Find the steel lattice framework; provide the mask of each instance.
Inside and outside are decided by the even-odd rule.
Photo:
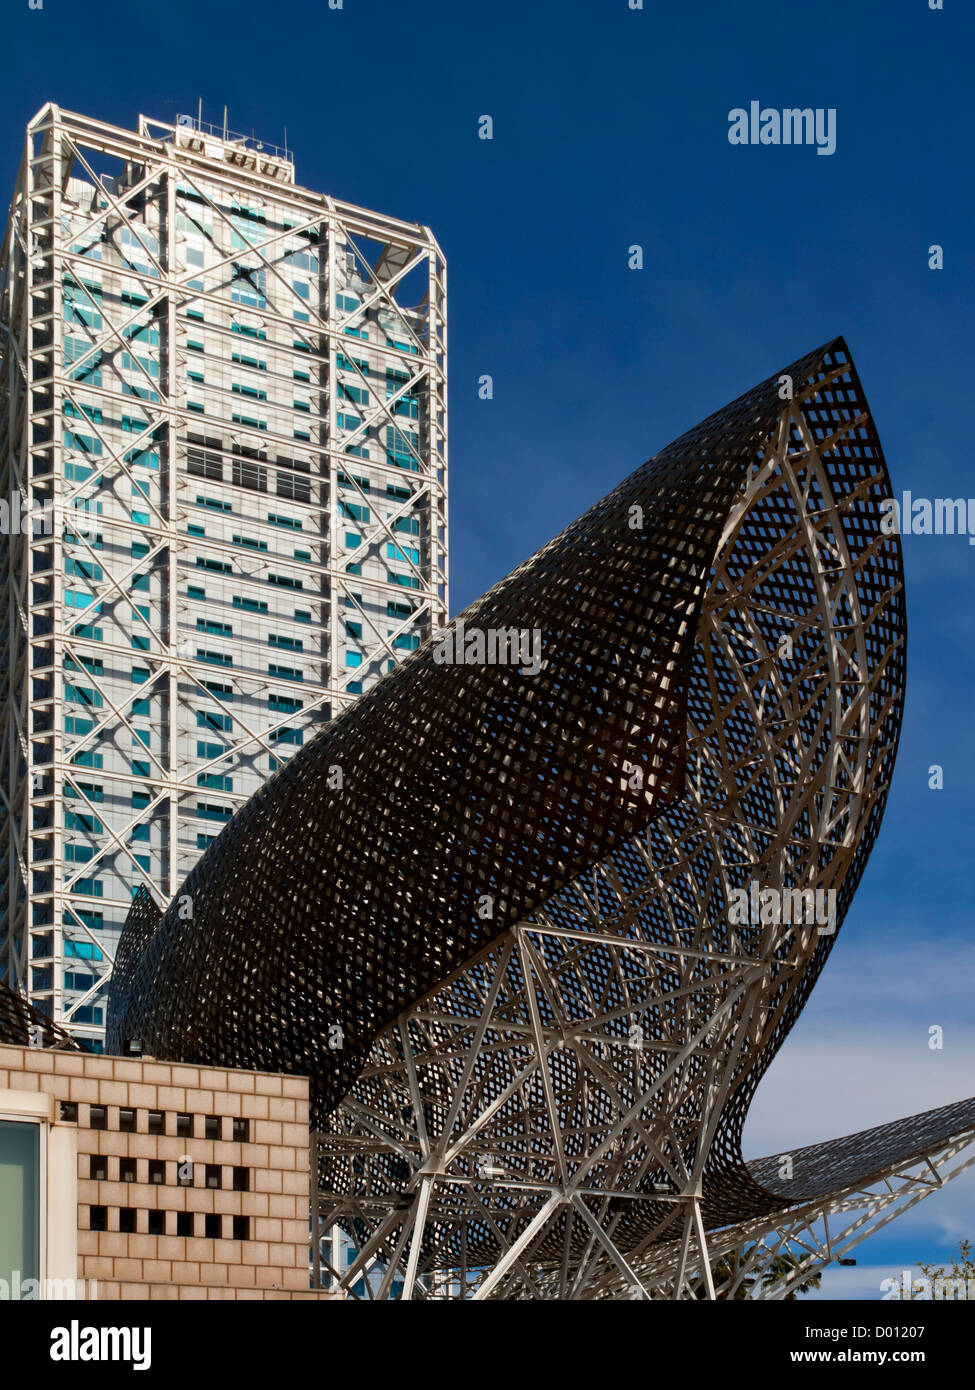
[[[161,906],[170,901],[206,841],[290,752],[447,619],[446,267],[430,229],[359,208],[296,185],[291,154],[181,118],[175,126],[142,118],[135,133],[47,105],[30,123],[0,260],[0,498],[27,518],[49,517],[47,530],[29,523],[1,537],[0,574],[5,639],[0,737],[0,818],[4,892],[0,902],[0,977],[83,1036],[95,1040],[119,934],[138,884]]]
[[[650,1296],[714,1295],[708,1233],[731,1232],[729,1251],[762,1245],[788,1216],[792,1233],[891,1166],[883,1158],[831,1188],[832,1173],[802,1203],[744,1163],[739,1142],[748,1102],[820,973],[879,829],[896,750],[904,684],[905,613],[899,541],[879,526],[890,479],[857,375],[841,339],[775,375],[664,450],[456,620],[455,631],[540,631],[545,655],[538,675],[482,664],[438,665],[429,643],[291,761],[238,815],[182,887],[193,914],[135,904],[113,983],[112,1043],[135,1037],[156,1056],[308,1072],[315,1098],[315,1269],[375,1297],[601,1297],[631,1288]],[[323,1267],[320,1236],[339,1225],[356,1248],[348,1270]],[[946,1148],[957,1127],[925,1137],[924,1158]],[[791,907],[828,903],[825,916]],[[744,917],[732,907],[762,893]]]

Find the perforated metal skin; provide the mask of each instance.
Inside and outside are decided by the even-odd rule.
[[[422,1147],[449,1153],[455,1201],[442,1200],[427,1217],[424,1253],[432,1267],[499,1258],[506,1240],[528,1227],[552,1186],[607,1193],[603,1214],[622,1250],[673,1239],[684,1211],[651,1195],[700,1188],[705,1226],[715,1228],[773,1212],[788,1202],[756,1181],[740,1154],[742,1125],[756,1086],[801,1011],[842,923],[879,827],[896,751],[904,683],[905,618],[899,541],[882,530],[880,503],[891,491],[880,447],[846,347],[838,341],[773,379],[791,384],[793,400],[777,401],[775,424],[753,448],[715,548],[686,681],[683,793],[653,807],[646,825],[522,919],[503,964],[500,947],[459,973],[384,1030],[349,1095],[331,1116],[321,1142],[323,1188],[360,1215],[356,1236],[429,1164]],[[832,921],[813,928],[728,920],[733,894],[754,884],[779,891],[810,884],[836,895]],[[580,1260],[593,1234],[563,1210],[532,1245],[537,1258]],[[464,1073],[467,1036],[459,1020],[478,1018],[500,969],[502,978],[471,1076]],[[477,1176],[477,1154],[492,1154],[491,1203],[466,1212],[456,1193]],[[529,1065],[535,1007],[537,1036],[561,1041],[496,1115],[484,1116]],[[425,1104],[421,1123],[408,1118],[411,1069]],[[627,1049],[628,1032],[638,1023],[646,1038],[638,1053]],[[376,1116],[385,1116],[387,1143],[375,1136]],[[459,1117],[477,1139],[464,1150]]]
[[[110,1040],[137,1032],[156,1054],[310,1073],[327,1104],[342,1095],[377,1029],[534,906],[650,818],[655,805],[673,798],[680,786],[686,686],[694,629],[718,536],[739,482],[780,412],[776,381],[771,379],[658,455],[461,615],[466,628],[542,630],[544,669],[533,678],[505,666],[436,665],[431,640],[294,756],[235,817],[200,860],[177,895],[192,900],[192,918],[180,917],[178,898],[155,925],[149,903],[140,901],[120,944],[110,1001]],[[619,768],[626,759],[657,768],[653,798],[620,795]],[[340,1023],[347,1043],[339,1055],[327,1048],[327,1026]],[[496,916],[487,928],[476,915],[482,894],[494,896]],[[815,366],[816,354],[791,369],[801,382]],[[632,505],[645,509],[642,530],[627,526]],[[332,767],[342,768],[342,792],[328,787]]]
[[[438,665],[433,639],[297,753],[227,825],[162,916],[144,894],[135,900],[118,952],[109,1003],[109,1047],[134,1037],[155,1057],[310,1075],[316,1127],[336,1141],[322,1156],[322,1187],[380,1213],[428,1159],[439,1121],[456,1125],[474,1087],[486,1107],[524,1061],[526,1030],[599,1026],[600,1068],[630,1075],[633,1057],[612,1052],[637,1016],[649,1041],[630,1086],[637,1116],[617,1143],[623,1083],[588,1085],[580,1120],[580,1079],[590,1056],[573,1042],[545,1054],[538,1086],[479,1127],[480,1148],[505,1155],[512,1193],[495,1180],[492,1199],[510,1237],[539,1210],[526,1190],[584,1170],[589,1188],[647,1193],[613,1224],[626,1248],[668,1236],[673,1211],[650,1194],[699,1155],[706,1224],[735,1222],[787,1199],[762,1187],[741,1158],[740,1133],[753,1090],[799,1013],[834,941],[878,831],[896,750],[904,683],[905,619],[900,541],[880,528],[880,503],[892,490],[869,410],[843,340],[838,338],[771,377],[664,450],[455,620],[467,630],[540,630],[543,665],[534,677],[512,666]],[[753,881],[779,889],[812,885],[837,894],[832,930],[729,922],[730,894]],[[499,1246],[491,1220],[462,1206],[446,1172],[442,1205],[427,1212],[424,1259],[491,1258]],[[475,1016],[500,968],[490,1053],[468,1062],[444,1018]],[[420,1114],[403,1066],[407,1043],[419,1060]],[[473,1156],[454,1152],[444,1134],[458,1184],[471,1183]],[[546,1239],[549,1256],[572,1240],[564,1212]],[[384,1118],[387,1145],[361,1123],[364,1110]],[[654,962],[634,976],[627,943]],[[528,979],[548,977],[531,1011]],[[681,1053],[681,1071],[667,1074],[667,1056]],[[705,1101],[720,1081],[719,1114]]]
[[[31,1005],[27,1000],[0,982],[0,1044],[17,1046],[40,1047],[56,1050],[83,1051],[89,1050],[65,1030]]]
[[[824,1191],[837,1191],[865,1181],[894,1163],[906,1165],[927,1153],[950,1136],[959,1135],[975,1126],[975,1098],[969,1098],[832,1140],[794,1150],[791,1155],[794,1173],[791,1178],[782,1178],[782,1155],[772,1155],[748,1162],[749,1171],[763,1187],[787,1199],[790,1203],[815,1199]]]

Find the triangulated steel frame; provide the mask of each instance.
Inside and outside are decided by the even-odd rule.
[[[54,533],[3,536],[0,576],[5,632],[0,729],[0,828],[6,890],[0,909],[0,977],[89,1041],[104,1031],[75,1015],[103,995],[113,967],[113,935],[93,932],[80,914],[95,906],[121,925],[138,884],[159,904],[169,901],[199,853],[186,837],[201,776],[231,773],[259,753],[284,759],[277,733],[303,727],[308,733],[356,700],[349,684],[401,658],[395,642],[420,640],[445,623],[448,610],[446,264],[431,230],[297,187],[289,156],[250,141],[225,139],[192,121],[170,124],[141,117],[135,133],[47,104],[30,123],[0,260],[0,497],[53,508]],[[303,339],[314,394],[312,497],[305,528],[322,547],[321,563],[309,565],[326,621],[301,635],[316,674],[301,685],[301,714],[234,713],[233,732],[219,757],[186,761],[179,744],[199,705],[227,721],[227,705],[203,683],[215,671],[197,659],[181,571],[199,478],[187,474],[187,433],[234,431],[203,387],[207,415],[193,413],[187,391],[186,307],[226,310],[230,255],[200,271],[188,263],[180,219],[193,207],[229,228],[228,205],[247,201],[288,214],[288,238],[310,232],[320,256],[321,296],[313,306],[299,297],[277,262],[284,232],[249,247],[246,257],[289,302],[261,312],[285,337]],[[351,572],[340,498],[364,499],[357,474],[368,469],[375,487],[404,477],[372,448],[368,465],[349,454],[374,427],[395,427],[409,455],[410,498],[388,512],[373,503],[355,559],[395,546],[409,590]],[[98,568],[90,601],[126,599],[145,648],[136,659],[151,672],[145,684],[121,693],[93,664],[132,663],[130,647],[75,632],[81,614],[65,610],[65,559]],[[162,493],[145,501],[150,524],[107,517],[97,523],[107,542],[145,543],[140,558],[116,562],[71,520],[71,507],[100,481],[137,489],[141,477],[129,457],[149,444],[161,458]],[[149,802],[120,818],[91,803],[75,760],[110,735],[138,747],[140,723],[132,704],[155,695],[149,776],[113,772],[108,796],[147,787]],[[91,416],[92,403],[108,417],[134,406],[117,381],[79,386],[78,375],[145,325],[159,334],[158,377],[133,353],[147,398],[133,402],[148,424],[140,434],[115,435]],[[402,351],[370,341],[371,358],[402,369],[403,384],[383,395],[375,382],[359,425],[345,428],[347,385],[364,381],[349,326],[373,311],[397,325]],[[132,226],[139,245],[125,274],[146,302],[116,314],[87,288],[93,247]],[[61,418],[84,411],[101,453],[84,483],[65,479]],[[60,682],[70,661],[102,703],[87,735],[66,735]],[[92,988],[77,996],[64,989],[65,932],[91,945]],[[95,856],[78,869],[65,861],[64,811],[69,786],[73,809],[100,822],[102,833],[68,836]],[[94,903],[79,890],[109,857],[117,857],[123,888]],[[268,559],[208,538],[204,548],[247,576],[268,570]],[[82,310],[72,331],[89,347],[64,365],[65,276]],[[265,669],[228,672],[228,683],[259,703],[273,686]],[[361,594],[409,601],[411,616],[378,623]],[[348,670],[339,661],[348,619],[360,628],[362,665]],[[281,407],[260,442],[299,453]],[[152,621],[139,616],[130,589],[145,574],[153,576]],[[69,206],[65,193],[73,169],[91,185],[91,207]],[[131,832],[152,823],[153,869],[137,862]],[[418,563],[396,528],[423,520]],[[238,779],[221,797],[236,810],[254,790]],[[397,300],[403,282],[414,288],[424,278],[419,310]],[[105,163],[127,170],[123,189],[98,172]],[[338,303],[352,284],[362,305],[354,314]],[[416,446],[401,430],[403,411],[417,436]],[[85,324],[97,308],[99,328]]]
[[[313,1084],[314,1274],[371,1297],[552,1298],[714,1296],[714,1247],[730,1252],[840,1209],[873,1181],[893,1180],[912,1156],[936,1157],[958,1133],[957,1115],[920,1117],[921,1148],[903,1148],[903,1124],[885,1127],[858,1169],[859,1136],[837,1169],[839,1142],[806,1152],[801,1193],[742,1158],[741,1129],[755,1088],[801,1010],[843,921],[879,828],[895,758],[903,697],[906,624],[899,540],[880,525],[891,484],[861,386],[842,339],[788,367],[674,442],[455,621],[454,630],[537,630],[549,644],[535,676],[467,661],[444,665],[430,643],[306,748],[236,818],[183,886],[195,919],[138,901],[127,925],[113,991],[112,1044],[137,1039],[157,1056],[308,1071]],[[259,936],[276,965],[237,973],[236,951]],[[336,1229],[354,1249],[347,1269],[328,1252]],[[332,767],[352,769],[340,797],[327,795]]]
[[[709,1237],[721,1196],[707,1196],[705,1182],[711,1150],[735,1089],[750,1095],[774,1034],[761,998],[777,1000],[771,1017],[788,1011],[836,918],[807,930],[769,932],[750,950],[716,950],[711,892],[718,879],[722,904],[749,878],[841,889],[865,826],[885,798],[900,690],[888,667],[896,648],[870,630],[883,607],[901,602],[896,582],[865,612],[866,575],[886,541],[880,532],[854,555],[838,516],[883,479],[876,473],[843,496],[830,475],[829,453],[864,426],[860,410],[823,445],[810,428],[821,383],[788,402],[726,521],[698,629],[698,683],[710,706],[710,724],[689,727],[684,824],[670,829],[667,810],[630,847],[646,873],[634,892],[623,887],[613,855],[575,884],[574,922],[543,908],[496,943],[489,956],[391,1024],[314,1148],[324,1188],[313,1196],[316,1273],[338,1287],[377,1297],[599,1297],[715,1297],[711,1263],[736,1243]],[[816,611],[781,612],[783,634],[815,630],[819,641],[789,686],[760,617],[768,607],[770,574],[803,565],[815,584]],[[756,835],[734,790],[714,801],[714,786],[746,788],[764,772],[780,836]],[[739,531],[789,506],[794,523],[730,574]],[[600,1091],[611,1112],[581,1163],[566,1152],[573,1106],[588,1126]],[[748,708],[752,743],[728,757],[721,729],[736,703]],[[638,923],[654,893],[670,918],[670,941],[640,940]],[[618,979],[621,988],[587,997],[582,1020],[562,995],[559,973],[578,991],[589,980]],[[348,1269],[321,1262],[337,1225],[356,1243]],[[625,1215],[650,1189],[655,1217],[635,1244]],[[559,1075],[550,1058],[574,1059],[574,1095],[554,1094]],[[795,686],[804,687],[807,710],[826,691],[818,722],[804,733]],[[713,854],[708,880],[695,862],[701,837],[734,850]],[[659,1022],[649,1042],[626,1030],[647,1008]],[[685,984],[667,992],[654,977],[659,956]],[[684,898],[698,927],[688,941],[672,909]],[[504,1087],[485,1058],[508,1052]],[[719,692],[718,668],[733,673],[737,694]],[[702,1008],[701,967],[709,969],[710,1006]],[[791,1237],[818,1208],[808,1207],[790,1221]],[[764,1244],[757,1240],[739,1279],[757,1262]],[[828,728],[830,737],[817,765],[814,749]],[[657,1054],[656,1068],[645,1068],[643,1050]],[[672,1027],[658,1030],[669,1002]],[[775,1229],[767,1212],[756,1233]],[[789,830],[806,818],[805,839]],[[628,1154],[641,1159],[623,1178]],[[887,1206],[886,1192],[870,1208]]]
[[[523,1271],[523,1289],[515,1297],[627,1300],[682,1298],[769,1301],[785,1298],[807,1279],[835,1262],[848,1261],[856,1247],[975,1165],[975,1128],[975,1123],[907,1161],[897,1160],[864,1182],[740,1225],[703,1233],[698,1230],[694,1210],[685,1226],[692,1239],[666,1242],[631,1264],[609,1243],[591,1242],[589,1266],[576,1275],[574,1295],[570,1295],[560,1269],[537,1270],[534,1280]],[[336,1205],[312,1185],[314,1283],[342,1290],[351,1298],[376,1299],[393,1287],[390,1262],[377,1259],[373,1250],[357,1251],[346,1265],[331,1263]],[[492,1268],[435,1271],[414,1282],[414,1295],[429,1299],[476,1298],[493,1272]],[[790,1265],[769,1278],[767,1271],[788,1255]],[[403,1293],[402,1270],[393,1269],[397,1297]],[[360,1211],[349,1206],[342,1217],[346,1225]],[[316,1142],[312,1152],[320,1157],[323,1149]]]

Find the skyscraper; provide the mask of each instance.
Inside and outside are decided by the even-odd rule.
[[[443,255],[429,229],[355,207],[298,186],[291,152],[180,115],[173,125],[140,117],[137,133],[47,106],[31,121],[3,247],[0,292],[0,503],[4,640],[0,785],[0,977],[77,1035],[97,1045],[104,1022],[104,992],[122,922],[140,883],[163,905],[232,813],[322,724],[369,688],[447,618],[446,273]]]

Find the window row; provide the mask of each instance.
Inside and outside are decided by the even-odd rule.
[[[249,1120],[244,1118],[208,1115],[202,1117],[182,1112],[175,1112],[175,1126],[171,1131],[167,1124],[167,1112],[148,1109],[146,1129],[142,1131],[138,1123],[139,1112],[135,1108],[120,1107],[118,1113],[118,1131],[131,1133],[142,1132],[160,1136],[170,1133],[180,1138],[202,1138],[206,1140],[220,1141],[229,1137],[232,1142],[249,1143]],[[108,1106],[92,1104],[89,1108],[89,1127],[95,1130],[107,1130]],[[61,1120],[78,1121],[77,1103],[64,1102],[61,1106]],[[203,1133],[198,1135],[196,1121],[203,1118]],[[225,1133],[229,1122],[230,1134]]]
[[[173,1235],[184,1238],[229,1239],[245,1241],[249,1239],[249,1216],[224,1217],[215,1213],[170,1212],[156,1210],[146,1212],[146,1234],[154,1236]],[[118,1231],[124,1234],[138,1234],[138,1211],[134,1208],[118,1208]],[[96,1232],[109,1232],[108,1207],[93,1205],[89,1207],[89,1230]]]
[[[195,1170],[202,1167],[204,1176],[203,1186],[209,1189],[220,1189],[225,1185],[222,1180],[222,1164],[196,1164],[190,1160],[168,1163],[164,1160],[139,1160],[133,1157],[120,1157],[117,1161],[117,1175],[112,1180],[129,1183],[139,1182],[138,1167],[141,1162],[146,1164],[144,1181],[151,1185],[165,1185],[167,1181],[167,1168],[175,1169],[175,1183],[182,1187],[193,1187],[195,1183]],[[89,1179],[97,1181],[109,1181],[109,1164],[113,1161],[107,1155],[93,1154],[89,1156]],[[244,1166],[232,1166],[230,1186],[232,1191],[245,1192],[250,1191],[250,1169]]]

